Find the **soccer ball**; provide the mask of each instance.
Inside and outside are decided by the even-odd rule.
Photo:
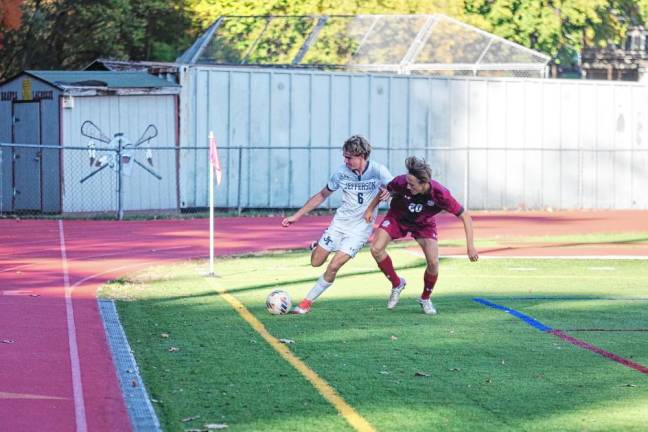
[[[275,290],[269,294],[266,300],[266,307],[269,313],[276,315],[286,314],[290,310],[291,304],[291,300],[290,296],[286,291],[280,290]]]

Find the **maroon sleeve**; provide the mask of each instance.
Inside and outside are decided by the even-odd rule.
[[[460,203],[453,197],[449,190],[439,183],[433,180],[431,182],[431,190],[430,192],[436,205],[446,211],[455,215],[456,216],[460,216],[464,210]]]
[[[392,193],[402,195],[406,194],[407,188],[407,183],[405,175],[400,175],[391,180],[387,186],[387,190]]]

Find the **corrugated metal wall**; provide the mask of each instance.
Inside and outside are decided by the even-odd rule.
[[[107,137],[113,137],[117,133],[123,133],[126,138],[132,142],[136,142],[150,123],[158,129],[158,136],[149,143],[145,143],[141,147],[175,147],[177,139],[176,118],[176,97],[172,95],[148,95],[144,96],[126,96],[74,97],[74,109],[63,109],[63,145],[67,147],[85,147],[90,140],[79,132],[84,121],[89,120],[96,124]],[[65,189],[63,196],[63,212],[88,212],[113,211],[117,209],[117,174],[112,168],[106,168],[83,183],[79,181],[97,168],[89,166],[89,155],[87,150],[78,150],[66,149],[63,163]],[[152,168],[163,178],[159,180],[140,167],[132,164],[130,175],[124,175],[123,210],[178,209],[177,168],[177,150],[152,150],[153,162]],[[143,149],[133,153],[134,157],[143,164],[147,164],[146,153]],[[100,142],[95,142],[97,147],[108,146]]]
[[[519,79],[441,78],[349,74],[287,70],[193,67],[184,76],[181,112],[181,146],[206,146],[209,129],[216,132],[225,179],[216,195],[217,207],[299,207],[325,184],[333,168],[342,162],[340,148],[347,136],[357,133],[366,134],[377,149],[371,157],[387,165],[395,175],[404,172],[404,158],[413,153],[428,158],[439,180],[472,209],[533,208],[596,208],[601,209],[648,208],[648,135],[648,91],[644,85],[617,82]],[[181,207],[204,207],[208,204],[207,153],[181,152]],[[334,194],[328,205],[336,207],[340,197]]]

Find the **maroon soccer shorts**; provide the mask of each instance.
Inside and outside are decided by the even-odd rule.
[[[415,226],[402,223],[392,216],[387,214],[379,226],[387,232],[393,241],[394,240],[405,237],[409,231],[411,234],[414,239],[422,238],[429,238],[437,240],[436,224],[434,222],[419,226]]]

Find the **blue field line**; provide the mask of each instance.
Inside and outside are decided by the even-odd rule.
[[[520,319],[535,328],[541,331],[546,332],[550,331],[553,329],[547,326],[532,318],[522,313],[504,306],[496,304],[484,299],[480,298],[473,298],[474,301],[489,307],[496,309],[501,310],[510,314]]]
[[[625,366],[636,370],[644,374],[648,375],[648,367],[642,365],[622,357],[569,335],[565,331],[559,330],[555,330],[524,314],[504,306],[496,304],[487,300],[480,298],[473,298],[474,301],[483,305],[506,312],[518,318],[537,329],[541,331],[558,337],[564,341],[580,348],[584,349],[621,364]]]

